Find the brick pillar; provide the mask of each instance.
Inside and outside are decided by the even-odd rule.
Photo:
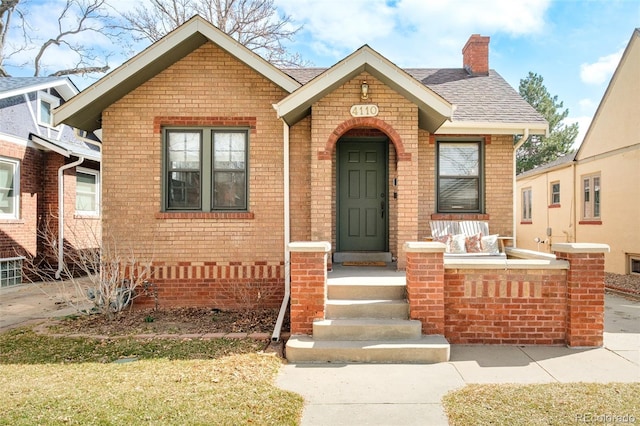
[[[569,269],[567,275],[567,313],[566,336],[567,345],[571,347],[599,347],[603,345],[604,318],[604,254],[610,251],[609,246],[605,244],[579,243],[560,243],[551,245],[552,250],[558,259],[569,261]]]
[[[291,257],[290,263],[291,297],[290,319],[291,325],[291,334],[312,334],[312,327],[314,319],[324,319],[327,271],[327,254],[332,249],[329,242],[295,242],[288,245]]]
[[[422,334],[437,334],[444,335],[445,328],[444,301],[444,267],[443,254],[445,250],[445,245],[437,242],[408,242],[403,245],[407,257],[406,274],[406,282],[410,313],[410,318],[422,321]]]

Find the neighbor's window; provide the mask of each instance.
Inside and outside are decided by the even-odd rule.
[[[632,274],[640,274],[640,257],[630,256],[629,259],[629,272]]]
[[[477,142],[439,142],[437,155],[438,173],[438,191],[437,198],[438,212],[480,212],[482,208],[482,192],[483,188],[482,181],[481,144]]]
[[[47,126],[53,126],[53,109],[59,106],[60,100],[54,96],[43,92],[38,92],[38,122]]]
[[[532,188],[526,188],[522,190],[522,222],[532,222]]]
[[[85,215],[90,215],[95,216],[99,215],[99,172],[88,169],[76,169],[76,214]]]
[[[165,209],[170,210],[214,211],[242,211],[247,209],[247,158],[248,132],[244,130],[235,130],[207,128],[203,129],[166,129],[165,136],[166,175],[165,180]]]
[[[19,161],[0,157],[0,218],[7,219],[17,219],[19,211],[20,177],[19,166],[20,165]]]
[[[551,183],[551,205],[559,205],[560,203],[560,182],[555,182]]]
[[[600,210],[601,206],[600,192],[601,190],[600,175],[593,175],[589,176],[582,177],[582,199],[583,201],[582,218],[586,220],[600,220],[601,216]]]

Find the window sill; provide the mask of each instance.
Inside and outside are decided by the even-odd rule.
[[[435,213],[431,215],[431,220],[476,220],[486,221],[490,219],[489,214],[473,213]]]
[[[159,212],[155,214],[155,219],[231,219],[250,220],[254,219],[254,212]]]
[[[522,225],[530,225],[534,223],[530,220],[523,220],[519,223]]]
[[[23,219],[11,218],[0,218],[0,223],[5,224],[25,224],[25,222]]]
[[[559,204],[552,204],[548,205],[548,208],[559,208],[562,206]]]
[[[97,215],[87,214],[76,213],[75,215],[74,213],[74,219],[87,219],[91,220],[91,219],[95,220],[99,220],[101,216]]]
[[[600,220],[582,220],[578,222],[581,225],[602,225],[602,221]]]

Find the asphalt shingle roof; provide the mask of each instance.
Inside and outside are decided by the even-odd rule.
[[[465,121],[511,123],[534,122],[545,123],[544,118],[531,106],[495,71],[491,69],[488,76],[471,76],[464,68],[439,69],[417,68],[411,68],[403,70],[452,104],[456,106],[452,121]],[[295,68],[282,70],[303,85],[328,69],[326,68]]]
[[[5,77],[0,79],[0,93],[4,93],[18,89],[27,88],[33,86],[38,85],[49,82],[60,80],[60,77]]]

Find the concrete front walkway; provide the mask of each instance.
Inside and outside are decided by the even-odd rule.
[[[276,385],[302,395],[307,400],[301,425],[447,425],[447,420],[440,402],[443,395],[470,383],[495,383],[640,382],[640,301],[607,294],[606,299],[604,348],[590,349],[573,349],[562,347],[452,345],[450,362],[428,365],[350,364],[289,364],[282,367]]]

